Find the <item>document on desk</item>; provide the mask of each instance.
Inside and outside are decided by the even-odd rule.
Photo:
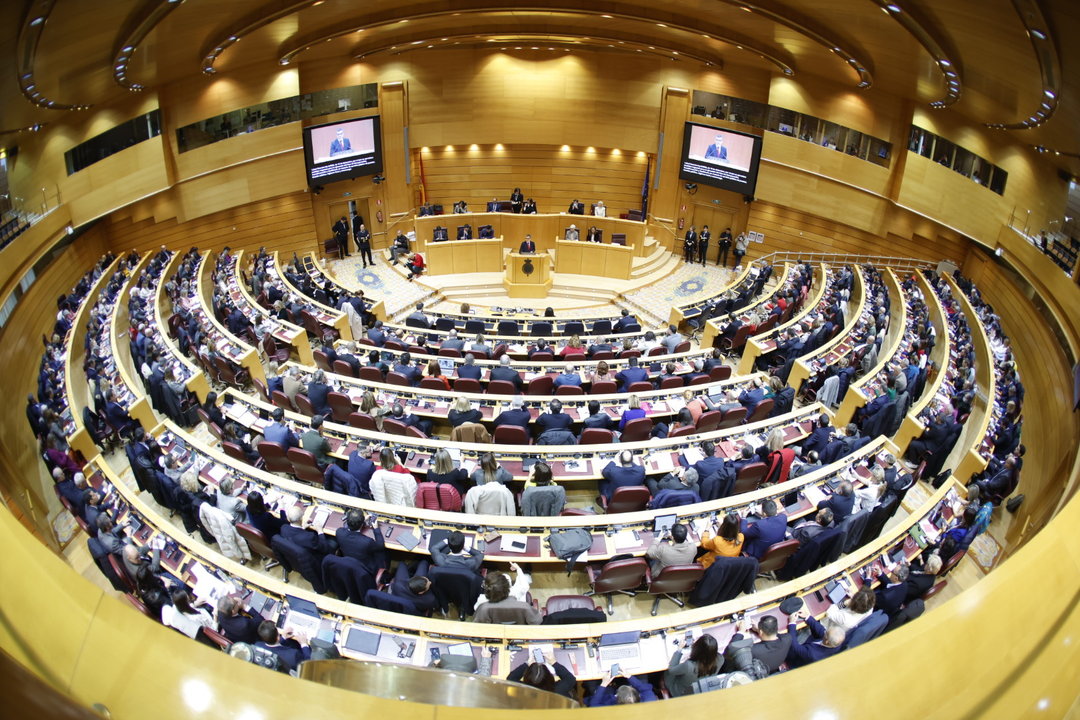
[[[666,399],[666,404],[670,413],[678,413],[683,408],[687,406],[681,397],[670,397]]]
[[[500,552],[507,553],[518,553],[522,554],[527,551],[528,543],[528,536],[521,534],[517,534],[505,533],[501,535],[500,547]]]
[[[310,523],[313,528],[320,532],[322,531],[330,515],[330,509],[323,507],[319,507],[314,512],[311,517]]]
[[[656,472],[668,472],[675,468],[676,464],[671,452],[663,452],[650,456],[649,461]]]
[[[682,455],[688,466],[692,466],[703,459],[705,457],[703,452],[697,447],[691,446],[686,448],[682,451]]]
[[[586,459],[571,459],[564,462],[563,471],[564,469],[564,474],[590,474],[590,461]]]
[[[818,485],[809,485],[803,488],[803,495],[813,507],[817,507],[820,502],[824,501],[828,498]]]
[[[228,469],[224,466],[215,464],[207,472],[208,476],[217,483],[220,483],[222,479],[224,479],[228,473]]]
[[[613,538],[614,546],[616,550],[625,550],[638,548],[642,545],[642,541],[635,535],[633,530],[627,529],[617,531]]]
[[[215,605],[220,598],[230,594],[236,589],[232,585],[220,579],[199,563],[195,563],[190,569],[196,580],[193,589],[193,593],[198,600]]]

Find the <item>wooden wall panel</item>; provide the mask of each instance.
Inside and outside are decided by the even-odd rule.
[[[294,250],[301,253],[315,249],[315,234],[312,222],[310,199],[306,193],[294,193],[289,195],[251,203],[240,207],[232,208],[181,223],[173,219],[157,222],[149,218],[137,220],[122,212],[114,213],[106,223],[110,245],[118,251],[134,249],[141,252],[163,246],[182,251],[194,246],[203,249],[219,249],[227,245],[235,249],[255,250],[265,246],[269,252],[277,250],[291,255]]]
[[[56,297],[71,290],[78,280],[107,250],[107,231],[102,223],[85,232],[73,243],[41,274],[20,301],[0,337],[0,365],[3,369],[0,389],[8,401],[8,412],[0,414],[0,429],[4,452],[0,453],[0,485],[9,496],[13,497],[24,514],[34,520],[42,534],[53,537],[47,519],[49,508],[55,509],[59,506],[39,454],[37,443],[30,431],[23,410],[27,393],[36,393],[37,375],[43,349],[41,337],[51,331],[56,318]]]
[[[466,200],[473,211],[483,211],[493,196],[506,201],[515,187],[520,187],[526,198],[533,198],[540,212],[565,212],[574,198],[581,199],[588,213],[591,203],[601,199],[609,209],[609,216],[615,217],[631,208],[640,209],[641,190],[645,175],[646,157],[632,153],[597,147],[592,153],[578,146],[562,151],[559,146],[539,145],[510,145],[500,149],[490,144],[472,149],[468,146],[434,147],[414,153],[413,169],[418,182],[421,158],[428,202],[442,203],[448,213],[455,201]]]
[[[767,102],[772,105],[820,118],[828,119],[841,125],[901,145],[906,144],[906,135],[894,138],[895,126],[894,119],[902,113],[903,102],[897,97],[859,89],[849,84],[839,84],[800,74],[798,79],[777,74],[773,77]]]
[[[169,188],[162,140],[160,136],[143,142],[102,160],[66,179],[60,186],[71,214],[73,225],[79,226],[93,219],[104,216],[116,208]]]

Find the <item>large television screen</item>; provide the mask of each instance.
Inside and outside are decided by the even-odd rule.
[[[751,196],[755,191],[762,141],[760,137],[730,130],[687,122],[685,128],[679,178],[690,182],[699,183]]]
[[[383,167],[380,134],[380,117],[374,116],[308,127],[303,129],[303,138],[308,184],[313,186],[380,173]]]

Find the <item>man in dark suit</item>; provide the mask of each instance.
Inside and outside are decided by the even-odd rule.
[[[286,671],[291,672],[295,670],[300,663],[310,658],[310,647],[302,645],[298,640],[290,636],[281,636],[274,622],[266,620],[259,624],[258,631],[259,641],[255,643],[256,647],[272,652],[280,658]]]
[[[635,463],[633,455],[629,450],[622,450],[613,461],[603,468],[602,473],[603,480],[600,487],[601,492],[609,501],[617,488],[623,487],[645,486],[645,470],[642,465]]]
[[[775,616],[765,615],[759,620],[756,628],[751,627],[748,620],[742,619],[736,626],[736,633],[732,638],[725,652],[723,671],[730,672],[740,669],[735,665],[734,653],[742,648],[750,648],[753,659],[761,661],[771,674],[776,672],[785,662],[794,636],[790,633],[778,635],[778,622]],[[757,643],[752,639],[751,634],[757,635]]]
[[[819,510],[827,508],[831,510],[834,516],[834,522],[839,523],[851,514],[854,506],[855,497],[851,483],[845,480],[839,483],[835,492],[828,498],[819,502],[817,506]]]
[[[441,226],[435,226],[433,233],[433,242],[437,242],[448,241],[448,232],[446,228]]]
[[[431,549],[432,561],[437,567],[456,568],[466,569],[479,573],[484,557],[484,553],[475,547],[465,550],[465,538],[462,532],[455,530]]]
[[[339,128],[337,131],[334,139],[329,147],[329,155],[332,157],[352,151],[350,138],[345,136],[343,129]]]
[[[261,614],[244,606],[240,599],[233,595],[225,595],[218,600],[217,607],[217,616],[219,627],[226,638],[232,642],[242,642],[252,644],[258,641],[258,626],[265,620]]]
[[[519,250],[520,253],[535,253],[536,249],[535,243],[532,239],[531,235],[526,235],[525,238],[520,245]]]
[[[519,396],[515,396],[510,403],[510,407],[499,414],[494,421],[494,428],[505,425],[518,426],[528,430],[531,419],[531,414],[528,410],[523,408],[523,399]]]
[[[461,351],[464,347],[464,340],[459,337],[456,329],[451,329],[448,334],[448,335],[440,344],[440,349],[449,349]]]
[[[704,457],[691,466],[697,471],[700,481],[721,470],[725,463],[724,459],[715,454],[715,443],[710,440],[700,442],[699,449]]]
[[[522,386],[522,380],[519,372],[510,367],[510,359],[508,355],[503,355],[500,359],[500,365],[491,370],[490,376],[490,380],[494,381],[496,380],[509,381],[514,385],[516,392],[521,392]]]
[[[271,416],[273,421],[265,426],[263,432],[263,437],[265,441],[274,443],[287,450],[290,447],[298,447],[299,443],[297,436],[283,423],[284,417],[284,412],[282,408],[275,408],[272,412]]]
[[[580,215],[584,215],[584,205],[578,199],[574,199],[570,204],[568,211],[569,214]]]
[[[624,308],[621,311],[621,316],[615,323],[613,327],[613,332],[618,333],[626,332],[626,328],[631,326],[638,325],[636,318],[631,314],[628,309]]]
[[[376,469],[376,465],[370,458],[371,453],[367,448],[363,448],[352,451],[349,456],[347,464],[347,472],[355,478],[360,486],[363,493],[370,495],[370,491],[369,482]]]
[[[494,239],[495,236],[493,227],[490,225],[483,225],[480,226],[478,235],[479,239]]]
[[[498,212],[500,204],[497,198],[493,198],[492,201],[487,202],[487,212]]]
[[[341,253],[345,256],[349,256],[348,245],[349,224],[344,215],[332,225],[332,231]]]
[[[336,532],[337,544],[343,556],[357,559],[373,577],[385,562],[385,551],[383,535],[378,528],[374,526],[372,537],[367,537],[363,532],[365,525],[363,514],[360,510],[353,508],[346,513],[345,520],[345,526],[339,528]]]
[[[748,417],[752,414],[757,406],[764,398],[764,389],[762,388],[760,379],[755,378],[747,389],[742,392],[738,397],[738,402],[746,408],[746,412]]]
[[[280,534],[283,538],[296,546],[313,554],[317,562],[321,563],[323,556],[336,552],[336,541],[315,530],[312,526],[303,522],[305,508],[300,505],[294,505],[286,509],[288,524],[281,527]]]
[[[698,243],[698,236],[695,225],[691,225],[684,235],[684,262],[689,263],[693,262],[697,251]]]
[[[553,399],[549,404],[549,412],[543,413],[537,418],[536,423],[539,435],[549,430],[568,430],[573,421],[569,415],[562,412],[562,403],[557,399]]]
[[[785,513],[778,513],[775,501],[768,499],[761,504],[763,517],[752,522],[749,518],[742,521],[742,528],[745,538],[743,554],[753,556],[760,560],[771,545],[784,539],[787,528],[787,517]]]
[[[468,240],[472,239],[472,229],[470,224],[466,223],[465,225],[459,226],[457,238],[459,240]]]
[[[720,135],[716,135],[713,144],[708,147],[704,158],[708,160],[727,161],[727,150],[723,143],[723,137]]]
[[[430,329],[431,326],[429,318],[423,312],[423,302],[417,302],[414,311],[407,316],[406,320],[406,324],[415,327],[420,327],[426,329]]]
[[[328,465],[334,461],[330,456],[331,448],[326,438],[322,436],[320,430],[325,418],[318,414],[312,417],[310,429],[304,433],[300,440],[300,445],[302,449],[312,454],[321,471]]]
[[[829,415],[825,413],[821,413],[817,420],[816,426],[809,436],[803,442],[801,446],[801,451],[804,458],[812,451],[820,453],[828,444],[832,437],[833,429],[830,424],[830,419]]]
[[[399,401],[392,406],[390,417],[395,420],[409,427],[415,427],[420,430],[426,435],[430,432],[431,422],[428,420],[423,420],[410,412],[407,412],[406,407]]]
[[[795,668],[807,665],[835,654],[841,651],[845,638],[845,631],[839,626],[832,626],[827,630],[804,608],[789,618],[787,634],[791,637],[791,645],[787,658],[788,668]],[[799,642],[797,627],[797,623],[800,619],[804,619],[811,633],[811,638],[805,643]]]
[[[417,386],[422,378],[422,371],[416,366],[411,363],[411,356],[407,351],[400,354],[398,362],[394,364],[391,370],[404,376],[412,386]]]
[[[649,380],[649,372],[644,368],[640,367],[639,362],[637,357],[631,357],[628,361],[628,367],[616,374],[615,378],[619,385],[619,390],[624,390],[634,383]]]
[[[470,353],[466,353],[463,364],[457,368],[457,377],[478,380],[481,378],[483,371],[480,366],[475,365],[475,357]]]
[[[421,614],[432,612],[438,606],[438,601],[432,589],[432,584],[427,576],[430,565],[427,559],[419,561],[415,569],[411,573],[406,562],[399,563],[396,569],[394,579],[391,584],[391,594],[411,602]]]
[[[618,423],[606,412],[601,411],[599,401],[591,399],[588,403],[589,416],[583,420],[583,429],[594,428],[610,430],[614,430]]]
[[[361,218],[357,214],[354,218],[354,238],[359,252],[360,252],[364,268],[375,263],[371,251],[370,237],[370,232],[363,223]],[[361,222],[357,225],[355,221],[360,218]]]
[[[880,584],[875,593],[875,608],[883,611],[891,618],[900,611],[907,596],[907,582],[910,572],[909,566],[905,564],[899,564],[886,573],[882,573],[877,576]]]
[[[383,347],[387,339],[387,335],[383,329],[383,322],[379,319],[373,327],[367,331],[367,336],[377,347]]]
[[[554,379],[553,386],[556,388],[564,386],[573,386],[580,387],[582,384],[582,379],[575,366],[570,365]]]
[[[727,256],[732,243],[733,238],[730,226],[721,233],[718,244],[719,246],[717,260],[717,266],[726,266]]]
[[[321,415],[329,415],[331,411],[328,404],[328,395],[331,389],[326,383],[325,373],[321,370],[317,370],[313,376],[307,387],[307,395],[310,402],[315,413]]]

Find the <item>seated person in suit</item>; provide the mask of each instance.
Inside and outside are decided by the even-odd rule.
[[[414,311],[407,316],[406,320],[409,325],[423,328],[430,329],[431,325],[429,319],[423,311],[424,306],[422,302],[417,302]]]
[[[673,379],[678,380],[681,385],[684,381],[682,376],[676,373],[676,367],[674,362],[669,362],[665,364],[660,375],[654,383],[658,389],[664,381],[668,379]]]
[[[518,625],[522,624],[539,625],[542,619],[539,610],[533,605],[513,594],[509,580],[506,575],[500,572],[493,572],[488,574],[483,583],[483,600],[478,599],[474,621],[479,622],[495,622]],[[528,577],[513,565],[519,578]]]
[[[619,425],[619,432],[625,431],[627,425],[634,420],[646,417],[646,411],[641,406],[640,398],[635,394],[631,394],[628,399],[627,403],[627,407],[622,413]]]
[[[649,380],[649,372],[644,368],[640,367],[639,360],[636,356],[628,359],[628,366],[615,375],[615,379],[619,385],[620,390],[625,391],[631,384]]]
[[[537,209],[536,204],[532,198],[528,198],[525,202],[522,209],[522,214],[537,214]]]
[[[394,372],[404,376],[412,386],[417,386],[422,378],[422,370],[417,366],[412,364],[411,355],[407,352],[402,352],[397,363],[390,369]]]
[[[593,215],[597,217],[606,217],[606,207],[602,200],[598,200],[595,204],[593,208]]]
[[[614,430],[616,426],[615,420],[605,411],[601,411],[599,401],[595,400],[589,400],[588,405],[589,416],[584,419],[583,424],[583,429],[594,428],[610,430]]]
[[[754,378],[747,389],[742,392],[738,397],[738,402],[746,408],[748,418],[752,414],[757,406],[765,397],[765,392],[762,386],[760,378]]]
[[[564,240],[571,241],[578,241],[580,238],[580,234],[575,224],[571,224],[566,230],[564,234]]]
[[[790,616],[787,633],[791,638],[791,645],[787,658],[787,665],[792,668],[802,667],[840,652],[843,648],[846,635],[843,629],[837,626],[830,627],[827,631],[805,608]],[[804,643],[799,641],[796,623],[803,618],[811,633],[811,637]]]
[[[813,519],[804,521],[798,524],[792,532],[792,537],[801,543],[805,543],[833,525],[834,516],[832,511],[828,508],[822,508],[816,514]]]
[[[749,620],[743,619],[736,626],[736,633],[732,638],[724,655],[725,659],[723,669],[726,673],[738,669],[734,662],[734,653],[744,647],[750,647],[753,659],[762,661],[770,673],[776,673],[785,662],[789,651],[793,634],[778,635],[778,619],[772,615],[764,615],[758,622],[757,628],[750,626]],[[757,643],[752,639],[751,634],[757,635]]]
[[[616,333],[621,333],[626,332],[626,328],[638,324],[636,319],[629,311],[629,310],[625,308],[621,310],[621,317],[613,324],[613,331]]]
[[[432,584],[427,575],[431,563],[426,559],[419,561],[411,571],[407,563],[403,561],[398,564],[390,589],[392,594],[411,602],[421,614],[427,614],[433,611],[438,605],[438,601],[432,589]]]
[[[468,350],[472,352],[483,352],[489,357],[493,354],[493,349],[487,345],[482,333],[477,333],[473,341],[469,345]]]
[[[598,243],[602,243],[602,234],[600,230],[595,226],[591,226],[588,231],[586,240],[589,242]]]
[[[907,583],[910,573],[909,565],[901,563],[886,572],[876,575],[880,585],[875,592],[875,607],[883,611],[891,618],[901,610],[907,597]]]
[[[640,464],[636,463],[632,452],[628,450],[621,450],[615,459],[603,468],[600,491],[609,501],[618,487],[645,486],[645,468]]]
[[[500,365],[491,370],[489,380],[494,381],[498,380],[507,381],[513,384],[517,393],[521,392],[523,382],[519,372],[510,366],[510,359],[509,355],[503,355],[500,359]]]
[[[320,369],[313,374],[312,379],[308,384],[307,389],[307,396],[315,413],[323,415],[331,415],[331,410],[328,404],[328,395],[331,390],[330,386],[326,382],[325,372]]]
[[[471,225],[467,223],[458,228],[457,240],[469,240],[473,238]]]
[[[516,396],[511,399],[509,408],[501,412],[494,420],[494,428],[504,425],[512,425],[521,427],[528,431],[531,415],[529,410],[523,408],[523,397]]]
[[[835,492],[828,498],[819,502],[818,509],[828,508],[833,512],[834,520],[837,524],[841,522],[852,513],[855,501],[855,497],[852,484],[849,481],[845,480],[840,482]]]
[[[229,641],[253,644],[258,641],[258,627],[264,620],[263,616],[257,612],[253,611],[242,602],[240,598],[234,595],[226,595],[219,598],[217,605],[217,621],[221,631]]]
[[[435,226],[433,233],[433,242],[437,242],[448,241],[448,232],[446,228],[442,226]]]
[[[776,502],[770,498],[761,503],[763,517],[753,521],[749,518],[743,520],[742,527],[746,540],[743,552],[760,560],[771,545],[785,539],[787,528],[787,514],[778,511]]]
[[[426,216],[430,216],[434,214],[434,210],[431,205],[427,203],[423,203],[419,209],[419,216],[422,217]]]
[[[519,250],[520,253],[536,253],[536,246],[532,238],[531,234],[527,234],[520,245]]]
[[[666,567],[673,565],[682,565],[694,563],[697,547],[693,541],[688,539],[687,525],[680,523],[675,523],[668,529],[656,534],[652,543],[646,552],[646,557],[650,559],[650,569],[654,576]]]
[[[490,225],[483,225],[479,227],[478,237],[481,239],[493,239],[495,236],[493,227]]]
[[[475,547],[465,550],[465,536],[459,531],[455,530],[431,549],[432,561],[437,567],[460,568],[470,570],[478,574],[483,563],[484,553]]]
[[[584,204],[575,198],[570,204],[568,210],[568,214],[583,215],[584,213]]]
[[[440,344],[440,349],[446,349],[462,351],[464,348],[464,340],[459,337],[456,329],[451,329],[448,333],[447,337]]]
[[[364,532],[366,525],[362,511],[353,507],[346,512],[344,525],[336,530],[336,538],[341,555],[358,560],[373,577],[385,561],[384,536],[377,526],[372,526],[372,537],[368,537]]]
[[[303,434],[300,440],[300,445],[302,449],[312,453],[321,471],[334,461],[330,456],[331,448],[326,438],[321,435],[320,429],[324,421],[324,415],[316,415],[312,417],[310,429]]]
[[[563,386],[575,386],[580,387],[582,384],[582,379],[575,366],[569,364],[555,379],[553,384],[555,388]]]
[[[499,210],[500,204],[497,198],[492,198],[492,200],[487,203],[487,212],[498,212]]]
[[[389,417],[407,426],[414,427],[420,430],[426,435],[430,434],[431,421],[426,419],[422,419],[408,411],[401,401],[393,403]]]
[[[457,368],[457,377],[478,380],[481,378],[483,372],[480,366],[475,365],[475,357],[470,353],[466,353],[463,364]]]
[[[298,547],[311,553],[315,556],[315,560],[320,563],[325,555],[332,554],[336,551],[336,541],[315,530],[311,524],[304,522],[305,506],[301,505],[291,505],[286,511],[288,524],[282,526],[279,535]]]
[[[557,399],[552,399],[549,404],[549,411],[539,415],[536,421],[538,436],[549,430],[568,430],[573,422],[572,418],[568,415],[562,412],[562,403]]]
[[[453,212],[456,214],[461,214],[468,213],[469,211],[466,201],[462,200],[454,203],[453,208]]]
[[[261,622],[258,628],[259,641],[254,646],[271,651],[281,659],[286,671],[291,672],[295,670],[301,662],[310,659],[311,655],[310,647],[306,646],[306,638],[300,635],[293,635],[289,630],[283,630],[280,634],[274,622],[268,620]]]
[[[828,444],[832,437],[833,432],[830,416],[826,413],[821,413],[818,418],[814,429],[808,437],[803,442],[800,448],[802,456],[805,458],[809,452],[814,451],[820,453]]]
[[[377,320],[372,328],[367,331],[367,336],[376,346],[380,347],[384,346],[387,339],[386,333],[383,329],[383,323],[381,320]]]

